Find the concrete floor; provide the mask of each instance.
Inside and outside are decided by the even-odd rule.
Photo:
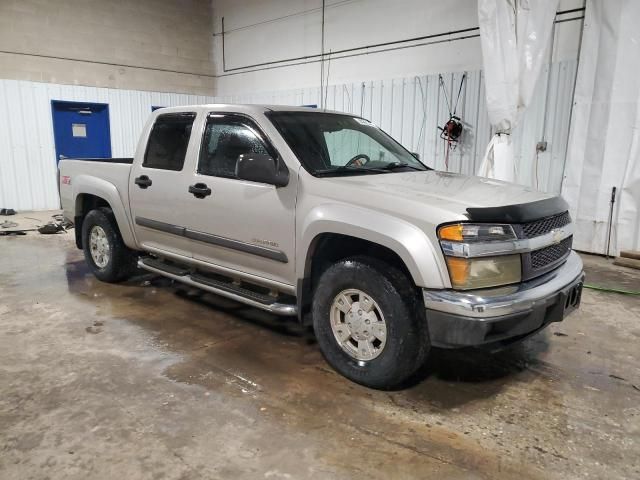
[[[53,236],[0,237],[0,477],[4,479],[275,479],[388,478],[501,479],[640,478],[640,298],[585,290],[581,310],[518,347],[498,354],[434,351],[423,381],[399,392],[378,392],[355,385],[332,371],[322,359],[311,333],[298,325],[207,294],[201,294],[146,274],[120,286],[100,283],[88,271],[71,233]],[[640,272],[612,266],[600,257],[585,257],[589,283],[639,289]]]

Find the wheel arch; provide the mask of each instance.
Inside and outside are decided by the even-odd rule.
[[[414,225],[395,217],[348,205],[322,206],[314,209],[304,222],[296,255],[296,264],[298,273],[297,290],[299,317],[305,321],[305,314],[309,309],[315,281],[326,266],[342,258],[363,254],[381,259],[396,266],[407,274],[416,287],[445,288],[450,287],[447,273],[443,271],[431,241],[424,232]]]
[[[111,209],[114,215],[116,222],[124,243],[130,248],[136,249],[136,242],[126,208],[116,187],[111,183],[94,177],[84,176],[80,176],[76,182],[80,186],[75,193],[74,210],[75,238],[77,247],[82,249],[82,241],[81,234],[83,221],[89,211],[102,207],[107,207]]]

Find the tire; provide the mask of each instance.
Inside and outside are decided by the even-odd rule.
[[[94,275],[101,281],[115,283],[123,281],[131,277],[136,270],[137,262],[137,253],[126,246],[123,241],[118,228],[117,223],[111,209],[106,206],[90,211],[85,217],[82,223],[82,242],[85,259]],[[91,236],[95,229],[96,237],[106,255],[99,256],[96,249],[92,255],[92,243]]]
[[[430,347],[424,309],[417,290],[407,275],[389,264],[367,257],[354,257],[336,262],[322,273],[314,294],[312,311],[314,331],[321,351],[327,362],[339,373],[353,381],[371,388],[387,390],[403,386],[425,362]],[[350,324],[346,334],[341,328],[346,325],[348,313],[336,308],[340,294],[345,291],[352,300],[350,312],[356,317],[362,314],[355,305],[369,305],[375,316],[368,318],[360,317],[358,330]],[[378,338],[369,345],[367,353],[356,353],[360,358],[355,358],[353,350],[360,350],[362,337],[357,340],[351,337],[340,345],[337,335],[368,335],[368,339],[372,338],[369,330],[374,323],[379,327],[381,317],[386,328],[386,334],[377,336],[384,338],[384,343]],[[332,327],[332,320],[340,322],[336,328]],[[365,293],[364,297],[354,291]],[[366,300],[367,295],[373,302]]]

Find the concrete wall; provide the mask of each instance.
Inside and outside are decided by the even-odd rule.
[[[155,91],[188,93],[205,95],[213,93],[212,18],[211,0],[0,0],[0,78],[54,83]]]
[[[214,53],[217,78],[216,95],[227,95],[320,86],[321,67],[317,57],[245,69],[239,67],[286,59],[313,56],[321,52],[321,0],[213,0],[214,16]],[[469,0],[327,0],[325,12],[325,53],[477,27],[477,2]],[[440,72],[472,71],[482,69],[482,58],[478,30],[411,42],[365,49],[334,55],[329,65],[325,61],[325,78],[328,70],[329,84],[337,84],[414,76]],[[576,59],[580,36],[580,21],[567,21],[557,24],[554,51],[554,62]],[[582,7],[582,0],[560,0],[559,11]],[[222,16],[225,20],[224,69],[223,67],[221,25]],[[582,15],[578,13],[561,16],[563,20]]]

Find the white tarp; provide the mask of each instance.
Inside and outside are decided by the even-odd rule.
[[[510,134],[531,100],[544,60],[553,27],[558,0],[478,0],[478,12],[483,60],[487,106],[490,121],[496,133],[489,145],[479,169],[478,175],[509,181],[516,181],[515,165]]]
[[[588,0],[587,6],[566,164],[562,193],[571,206],[571,213],[577,229],[574,239],[574,249],[603,254],[606,249],[611,190],[616,186],[618,194],[613,215],[611,253],[616,254],[623,249],[640,249],[640,31],[637,26],[640,19],[640,2],[636,0]]]

